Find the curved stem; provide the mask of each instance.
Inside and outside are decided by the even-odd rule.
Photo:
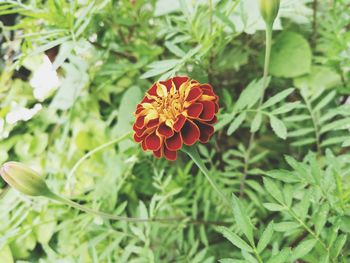
[[[190,157],[202,172],[205,176],[206,178],[213,188],[215,190],[225,203],[227,205],[231,208],[231,204],[228,198],[223,193],[215,182],[214,182],[209,174],[209,171],[208,171],[199,155],[196,147],[192,146],[193,147],[186,147],[186,146],[181,150],[184,152]]]
[[[87,153],[78,160],[73,167],[69,173],[67,177],[67,182],[69,183],[74,174],[80,165],[87,159],[96,153],[110,146],[118,143],[122,141],[132,135],[132,132],[129,132],[119,137],[101,145],[95,148]]]
[[[102,212],[95,210],[89,208],[79,204],[69,199],[63,197],[52,192],[45,196],[53,200],[60,202],[87,213],[102,217],[102,218],[114,220],[119,220],[133,222],[144,222],[151,221],[150,219],[134,218],[125,217],[121,216],[118,216]]]

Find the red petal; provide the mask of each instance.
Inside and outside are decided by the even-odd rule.
[[[189,117],[196,118],[198,118],[201,113],[203,109],[203,104],[201,103],[196,103],[192,104],[187,110],[187,113]]]
[[[160,149],[156,151],[153,151],[153,153],[156,158],[160,158],[162,156],[162,152],[160,147]]]
[[[141,102],[142,103],[150,103],[154,101],[155,100],[148,98],[146,95]]]
[[[165,143],[167,148],[172,151],[176,151],[180,149],[181,149],[182,145],[182,139],[180,133],[175,133],[173,136],[167,139],[166,139]]]
[[[212,86],[209,84],[203,84],[200,86],[202,89],[203,90],[211,91],[212,93],[213,89]]]
[[[165,137],[165,138],[169,138],[170,137],[174,134],[173,130],[164,123],[160,124],[160,125],[157,130],[159,134]]]
[[[185,124],[181,130],[181,134],[183,141],[183,143],[189,146],[192,145],[199,139],[200,135],[200,131],[198,127],[195,123],[190,120],[187,120]]]
[[[191,89],[188,95],[185,100],[189,102],[197,100],[202,94],[202,92],[200,88],[199,87],[195,87]]]
[[[146,126],[148,128],[152,128],[158,125],[159,123],[159,119],[157,118],[158,119],[153,119],[148,122]]]
[[[215,102],[215,112],[216,114],[219,110],[219,106],[217,102],[217,99]]]
[[[159,149],[161,145],[161,141],[159,137],[155,134],[157,133],[153,133],[149,135],[145,138],[145,141],[147,149],[154,151],[158,150]]]
[[[200,130],[200,139],[199,137],[200,142],[205,143],[207,143],[214,132],[214,130],[213,126],[198,122],[196,122]]]
[[[144,122],[145,116],[141,116],[137,117],[135,124],[136,127],[140,129],[144,127]]]
[[[175,151],[171,151],[165,147],[164,148],[164,157],[170,161],[175,161],[177,157],[177,152]]]
[[[177,117],[177,119],[175,123],[174,123],[173,127],[176,132],[179,132],[183,126],[186,120],[186,117],[181,114]]]
[[[144,139],[141,144],[143,150],[146,151],[147,151],[147,147]]]
[[[203,110],[199,117],[200,119],[204,120],[208,120],[208,121],[213,119],[215,114],[215,103],[211,101],[202,101],[200,102],[204,105]]]
[[[169,80],[161,81],[159,82],[164,85],[167,89],[167,91],[171,91],[170,90],[172,86],[172,79],[167,79]]]
[[[172,79],[173,83],[174,82],[176,88],[179,88],[181,85],[182,84],[190,79],[188,77],[184,77],[178,76],[173,78]]]
[[[134,136],[134,140],[138,143],[139,143],[145,138],[143,137],[139,137],[135,132]]]
[[[158,95],[156,93],[157,87],[156,83],[154,83],[151,88],[146,92],[149,94],[154,96]]]
[[[205,123],[208,124],[212,125],[215,124],[217,122],[217,118],[215,115],[214,118],[211,120]]]

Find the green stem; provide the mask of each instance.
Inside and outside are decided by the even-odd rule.
[[[268,79],[270,60],[271,52],[273,24],[269,25],[270,24],[266,24],[265,36],[266,38],[265,59],[264,63],[263,80],[263,92],[259,102],[258,108],[260,108],[264,100],[265,93],[268,83]],[[240,196],[242,196],[244,192],[245,185],[245,181],[248,174],[249,168],[249,161],[255,138],[255,132],[253,132],[250,137],[246,154],[244,160],[245,164],[244,165],[243,176],[240,183]]]
[[[205,166],[201,158],[200,157],[196,147],[192,146],[193,147],[186,147],[186,146],[181,150],[184,152],[190,157],[202,172],[205,176],[208,181],[213,188],[215,190],[225,203],[227,205],[231,208],[231,204],[228,198],[223,193],[218,186],[213,180],[209,174],[209,172]]]
[[[53,200],[70,206],[74,208],[93,215],[102,217],[103,218],[107,219],[123,221],[136,222],[145,222],[150,220],[148,219],[130,218],[128,217],[118,216],[102,212],[95,210],[89,208],[79,204],[71,200],[58,195],[52,192],[49,194],[45,196]]]

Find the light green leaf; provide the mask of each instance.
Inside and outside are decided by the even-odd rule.
[[[280,223],[275,223],[274,226],[274,230],[278,232],[284,232],[292,230],[297,228],[301,225],[295,222],[282,222]]]
[[[291,253],[291,249],[289,248],[284,248],[277,254],[271,257],[267,262],[268,263],[283,263],[288,262],[288,258],[290,257]]]
[[[276,40],[272,48],[270,68],[270,74],[277,77],[282,77],[291,78],[303,75],[310,72],[312,54],[311,49],[308,42],[304,37],[299,34],[292,32],[288,32],[286,31],[279,35]]]
[[[234,216],[238,225],[239,225],[245,235],[251,244],[255,243],[254,242],[253,235],[253,226],[246,212],[246,210],[240,200],[233,194],[233,208]]]
[[[292,255],[293,261],[299,259],[303,258],[305,256],[313,249],[317,242],[317,240],[313,239],[308,239],[310,240],[305,240],[300,243],[293,251]]]
[[[259,99],[260,99],[263,93],[264,87],[263,83],[263,79],[259,79],[261,80],[253,80],[243,91],[240,95],[234,107],[234,111],[239,111],[247,107],[250,108],[257,103]],[[270,80],[269,78],[268,83]]]
[[[274,115],[284,114],[289,112],[297,108],[300,108],[302,106],[299,101],[295,101],[297,102],[286,103],[280,107],[276,109],[275,109],[270,113]]]
[[[346,234],[342,234],[336,239],[333,246],[332,245],[332,249],[331,253],[333,258],[337,258],[339,255],[346,242],[347,238],[347,236]]]
[[[260,127],[262,122],[262,113],[260,112],[258,112],[255,116],[251,124],[250,132],[251,131],[253,133],[259,130]]]
[[[320,234],[323,228],[326,223],[328,218],[329,207],[330,206],[326,203],[322,205],[316,215],[314,223],[315,225],[315,230],[317,234]]]
[[[287,183],[291,183],[300,182],[300,179],[297,177],[291,172],[287,170],[273,170],[265,172],[266,175],[273,178]]]
[[[257,247],[257,251],[260,253],[264,250],[271,240],[273,233],[273,227],[274,223],[275,222],[271,221],[266,228],[263,233],[258,243]]]
[[[227,133],[229,136],[233,134],[239,127],[242,124],[246,117],[246,112],[242,112],[241,114],[237,116],[231,124],[228,129]]]
[[[270,211],[280,211],[285,210],[287,209],[283,206],[275,203],[263,203],[263,206]]]
[[[279,102],[280,102],[288,96],[294,91],[294,88],[290,88],[278,93],[270,98],[262,105],[261,109],[267,108],[274,105]]]
[[[270,124],[273,130],[277,136],[283,139],[286,139],[287,137],[287,131],[286,127],[283,122],[279,119],[272,115],[270,115]]]
[[[264,177],[263,179],[264,185],[268,193],[273,197],[280,203],[283,204],[283,197],[282,193],[280,189],[281,188],[277,186],[276,183],[271,180],[271,179]]]
[[[245,250],[249,252],[252,252],[253,250],[247,243],[236,234],[231,231],[227,228],[222,226],[216,228],[220,233],[234,245],[239,248],[243,250]]]

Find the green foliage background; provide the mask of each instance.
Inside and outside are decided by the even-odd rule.
[[[166,0],[73,0],[28,0],[24,1],[2,0],[0,4],[0,72],[0,164],[11,159],[30,165],[43,175],[52,189],[86,206],[113,214],[147,218],[170,218],[147,223],[132,223],[105,220],[41,198],[32,199],[15,192],[0,180],[0,262],[220,262],[224,263],[241,262],[350,262],[350,133],[350,29],[350,0],[282,0],[279,16],[274,26],[269,85],[264,96],[261,87],[265,43],[263,22],[259,16],[257,0],[210,0],[206,1]],[[157,160],[129,139],[92,155],[72,174],[73,165],[87,152],[130,131],[135,107],[153,81],[170,77],[185,74],[201,82],[210,82],[219,96],[221,109],[215,135],[208,145],[199,145],[200,153],[215,180],[227,196],[232,196],[232,209],[226,206],[188,157],[181,154],[176,162]],[[45,54],[51,58],[60,78],[60,85],[41,98],[34,96],[31,81]],[[31,118],[13,123],[8,116],[20,108],[32,109],[38,102],[43,108]]]

